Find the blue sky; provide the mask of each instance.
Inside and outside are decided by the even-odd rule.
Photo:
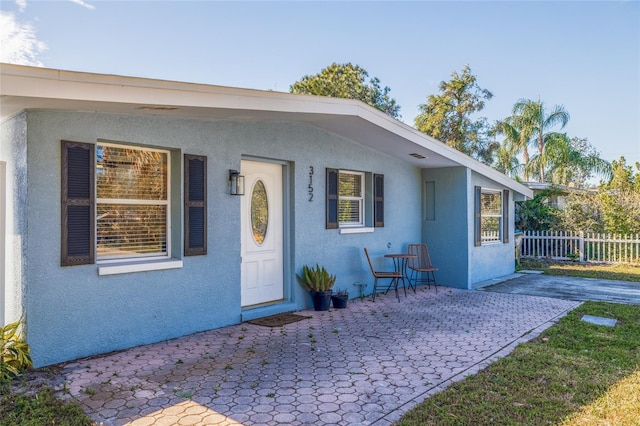
[[[22,62],[57,68],[288,92],[289,86],[305,74],[314,74],[333,62],[358,64],[391,88],[390,94],[400,104],[402,119],[410,125],[428,95],[438,93],[438,83],[468,64],[482,86],[495,94],[481,115],[492,121],[508,116],[514,103],[521,98],[542,99],[549,108],[561,103],[572,116],[566,130],[569,136],[586,137],[604,159],[613,160],[625,155],[628,165],[640,160],[640,1],[495,2],[360,2],[295,2],[125,1],[63,0],[57,1],[1,0],[3,34],[9,27],[17,29],[8,40],[4,33],[1,53],[4,62],[15,49],[23,49]]]

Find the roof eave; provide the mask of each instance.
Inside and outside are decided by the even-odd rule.
[[[363,126],[368,126],[370,132],[375,131],[380,137],[389,136],[397,142],[411,142],[404,150],[421,150],[441,159],[440,164],[466,167],[530,198],[534,195],[531,190],[488,166],[436,140],[360,101],[325,97],[162,80],[51,69],[0,63],[0,93],[2,97],[2,121],[23,109],[38,108],[89,110],[118,111],[139,114],[170,115],[189,114],[193,116],[229,119],[251,119],[255,117],[299,121],[320,127],[352,140],[379,150],[383,146],[364,138],[357,140],[357,135]],[[429,167],[416,160],[407,158],[408,152],[398,155],[391,150],[390,154],[419,167]],[[345,129],[352,124],[354,118],[360,123],[358,128]]]

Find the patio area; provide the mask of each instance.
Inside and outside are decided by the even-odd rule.
[[[286,424],[389,425],[416,404],[450,384],[482,369],[495,360],[510,353],[517,344],[534,337],[581,302],[522,295],[458,290],[441,287],[436,290],[419,287],[417,294],[410,292],[398,302],[393,292],[375,299],[352,300],[346,309],[325,312],[305,311],[297,313],[310,317],[301,321],[274,328],[245,323],[106,355],[62,364],[55,382],[58,395],[64,399],[75,398],[96,422],[110,425],[265,425]]]

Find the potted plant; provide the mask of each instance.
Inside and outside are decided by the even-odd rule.
[[[343,289],[339,289],[333,294],[332,294],[331,298],[332,304],[335,309],[343,309],[347,307],[347,303],[349,296],[349,294],[347,290]]]
[[[336,280],[335,275],[330,275],[325,268],[317,265],[314,267],[306,265],[303,266],[301,275],[296,275],[298,280],[302,286],[310,292],[313,301],[314,309],[317,311],[325,311],[329,309],[331,298],[332,290]]]

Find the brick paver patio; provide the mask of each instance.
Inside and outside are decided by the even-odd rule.
[[[61,365],[57,388],[59,397],[76,399],[94,420],[105,425],[299,425],[303,424],[388,425],[416,404],[455,381],[480,370],[496,359],[506,355],[519,343],[534,337],[580,303],[571,301],[529,296],[448,289],[418,288],[419,293],[401,297],[401,303],[391,294],[377,298],[375,304],[368,299],[350,301],[347,309],[324,312],[304,311],[299,313],[312,318],[280,327],[272,328],[246,323]]]

